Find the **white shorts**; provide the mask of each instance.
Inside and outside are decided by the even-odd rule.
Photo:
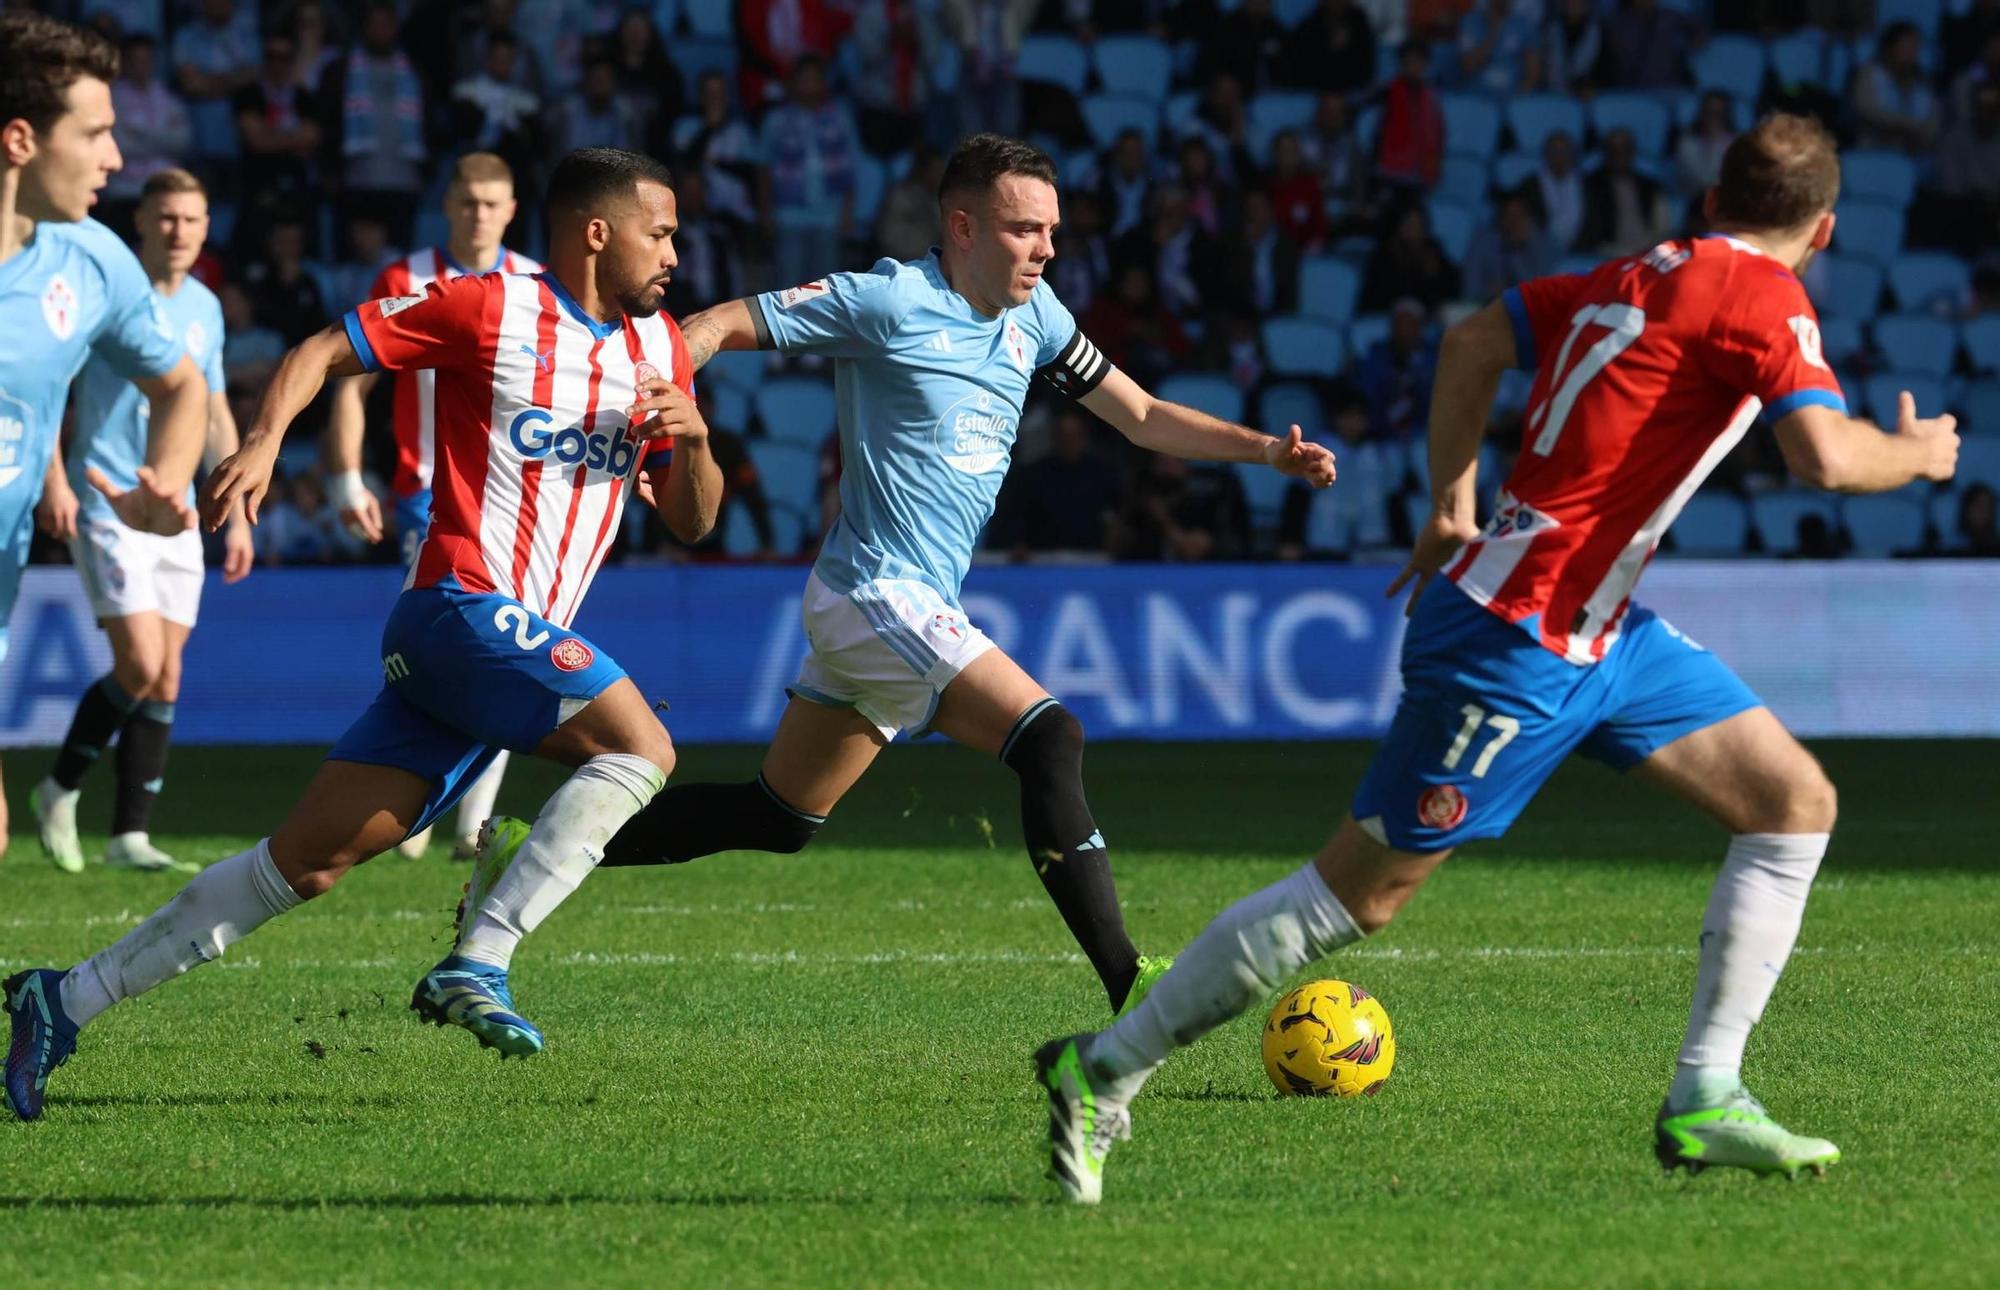
[[[192,529],[170,537],[137,531],[116,520],[83,520],[71,549],[94,613],[100,621],[156,611],[164,620],[192,628],[196,622],[204,571],[204,551],[199,533]]]
[[[904,729],[920,735],[928,730],[942,692],[970,663],[994,647],[992,641],[932,587],[914,580],[882,580],[864,584],[843,596],[814,576],[809,577],[803,599],[803,621],[810,648],[791,694],[826,705],[855,708],[889,739]]]

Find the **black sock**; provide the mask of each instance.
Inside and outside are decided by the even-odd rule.
[[[132,832],[149,832],[150,812],[162,786],[174,718],[175,704],[148,699],[132,714],[121,731],[116,750],[116,787],[112,831],[114,836]]]
[[[600,868],[679,863],[727,850],[751,850],[790,854],[804,849],[825,820],[794,809],[772,792],[761,778],[737,784],[699,783],[667,787],[620,829],[607,846]]]
[[[64,789],[73,791],[79,787],[85,774],[138,705],[109,674],[90,687],[81,698],[51,773],[51,778]]]
[[[1055,700],[1047,698],[1024,713],[1001,749],[1001,760],[1021,777],[1023,834],[1036,872],[1079,945],[1101,978],[1114,1011],[1123,1004],[1138,973],[1137,952],[1126,932],[1104,841],[1092,818],[1082,787],[1083,726]]]

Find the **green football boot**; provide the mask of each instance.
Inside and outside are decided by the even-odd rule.
[[[1748,1090],[1739,1086],[1721,1105],[1674,1114],[1663,1104],[1656,1123],[1655,1153],[1666,1172],[1685,1167],[1692,1176],[1707,1166],[1733,1166],[1761,1174],[1781,1173],[1794,1180],[1805,1170],[1820,1175],[1842,1155],[1831,1141],[1794,1134],[1773,1120]]]
[[[1133,1011],[1172,966],[1174,959],[1166,957],[1149,957],[1141,955],[1138,959],[1138,973],[1122,1005],[1116,1010],[1115,1018],[1121,1018]]]
[[[485,821],[479,829],[473,856],[473,868],[454,916],[454,937],[462,937],[470,914],[477,909],[507,869],[531,830],[531,823],[513,817],[495,816]]]
[[[1103,1165],[1114,1142],[1131,1138],[1130,1114],[1122,1104],[1102,1102],[1092,1087],[1091,1076],[1080,1052],[1089,1035],[1077,1035],[1049,1042],[1035,1053],[1036,1077],[1049,1098],[1049,1165],[1045,1175],[1057,1183],[1066,1199],[1078,1204],[1095,1205],[1101,1198]]]

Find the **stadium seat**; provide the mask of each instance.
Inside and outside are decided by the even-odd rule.
[[[438,247],[446,245],[450,237],[449,221],[441,209],[424,208],[417,212],[412,229],[412,244],[419,247]]]
[[[766,380],[756,388],[755,407],[766,438],[815,449],[834,428],[836,410],[833,390],[829,383],[819,378],[790,376]]]
[[[1886,558],[1919,550],[1924,546],[1927,518],[1924,505],[1907,497],[1893,494],[1856,496],[1843,499],[1842,516],[1853,554],[1865,558]]]
[[[1349,352],[1358,359],[1366,355],[1376,342],[1386,340],[1390,331],[1390,320],[1388,314],[1370,314],[1357,317],[1349,324],[1348,333]]]
[[[1728,493],[1698,491],[1691,497],[1671,528],[1675,554],[1690,557],[1723,557],[1741,555],[1746,548],[1749,529],[1749,512],[1741,499]]]
[[[1545,138],[1558,131],[1566,132],[1580,145],[1584,136],[1585,118],[1582,105],[1574,98],[1550,94],[1530,94],[1511,97],[1506,106],[1507,121],[1518,150],[1539,154]],[[1455,150],[1447,133],[1447,149]]]
[[[1125,129],[1136,129],[1144,136],[1150,149],[1156,141],[1159,123],[1159,105],[1151,100],[1124,95],[1098,94],[1086,98],[1082,105],[1085,121],[1093,140],[1099,148],[1108,148]]]
[[[1461,204],[1476,205],[1485,202],[1489,183],[1489,167],[1483,158],[1454,153],[1447,156],[1443,161],[1439,183],[1433,191],[1436,196]]]
[[[1843,254],[1885,267],[1901,253],[1905,230],[1905,212],[1901,206],[1874,199],[1843,199],[1835,206],[1837,219],[1832,248]]]
[[[1766,66],[1764,46],[1751,37],[1724,34],[1713,37],[1689,59],[1696,86],[1700,89],[1720,89],[1738,98],[1755,102],[1760,97]]]
[[[1280,518],[1285,496],[1293,482],[1291,478],[1265,466],[1261,463],[1237,462],[1234,466],[1250,510],[1254,528],[1267,530],[1275,526]]]
[[[1172,54],[1165,42],[1153,37],[1141,35],[1108,35],[1095,41],[1094,61],[1100,84],[1104,92],[1142,98],[1157,105],[1166,98],[1172,75]]]
[[[1265,354],[1275,375],[1336,377],[1347,363],[1342,331],[1332,323],[1319,318],[1292,315],[1268,318],[1261,327]]]
[[[1851,317],[1830,315],[1822,318],[1820,324],[1823,357],[1830,363],[1843,364],[1863,349],[1863,335],[1860,320]]]
[[[1303,129],[1311,123],[1317,105],[1313,94],[1297,91],[1268,91],[1253,98],[1248,105],[1249,122],[1253,129],[1272,135],[1282,129]]]
[[[1234,423],[1243,422],[1245,412],[1243,392],[1232,382],[1222,375],[1197,373],[1169,375],[1155,389],[1156,397],[1197,409],[1217,418]]]
[[[1928,309],[1942,297],[1954,310],[1970,288],[1970,272],[1965,262],[1955,255],[1939,252],[1912,252],[1900,256],[1888,266],[1889,281],[1900,310],[1911,311]]]
[[[711,426],[743,435],[748,435],[752,414],[752,400],[748,390],[728,383],[717,381],[697,384],[697,390],[707,402],[706,418]]]
[[[742,505],[731,505],[723,521],[723,553],[731,558],[748,559],[757,555],[759,550],[756,529],[746,507]]]
[[[682,9],[687,19],[689,29],[697,37],[734,40],[734,3],[730,0],[683,0]],[[679,41],[675,46],[675,57],[678,64],[679,46]]]
[[[724,350],[716,353],[702,369],[700,382],[728,383],[747,392],[753,390],[763,378],[769,357],[763,352],[752,350]]]
[[[1586,275],[1594,271],[1604,262],[1603,258],[1594,253],[1586,252],[1573,252],[1562,257],[1558,260],[1556,271],[1561,274]]]
[[[702,76],[711,71],[721,72],[733,82],[738,68],[738,53],[733,38],[694,38],[674,41],[671,45],[673,63],[690,86],[696,85]]]
[[[1972,483],[1982,483],[2000,490],[2000,436],[1989,435],[1985,437],[1961,439],[1957,473],[1953,482],[1961,488]]]
[[[1668,137],[1672,123],[1668,110],[1656,96],[1633,92],[1606,92],[1598,95],[1591,104],[1590,116],[1593,129],[1600,140],[1616,129],[1623,128],[1632,134],[1642,157],[1657,158],[1665,155]]]
[[[1883,150],[1851,150],[1841,155],[1841,186],[1843,196],[1849,199],[1862,198],[1883,201],[1906,209],[1914,196],[1917,178],[1915,162],[1902,154]]]
[[[1802,29],[1774,39],[1766,47],[1772,70],[1782,87],[1811,86],[1830,88],[1839,84],[1830,74],[1827,45],[1823,33],[1813,28]]]
[[[1298,304],[1300,313],[1337,323],[1346,323],[1352,316],[1362,283],[1362,272],[1351,261],[1330,255],[1305,257],[1299,269]]]
[[[1476,230],[1486,220],[1479,208],[1447,200],[1434,195],[1427,204],[1433,235],[1449,258],[1456,263],[1462,263]]]
[[[817,505],[819,463],[815,448],[766,439],[749,443],[750,455],[767,497],[771,502],[802,510]]]
[[[1876,0],[1874,7],[1874,26],[1877,31],[1894,22],[1905,21],[1915,25],[1927,43],[1938,35],[1944,5],[1938,0]],[[1953,4],[1954,12],[1962,12],[1967,6],[1963,4]]]
[[[1829,495],[1802,490],[1787,490],[1760,495],[1752,500],[1751,511],[1756,530],[1762,538],[1764,550],[1772,554],[1784,554],[1796,551],[1798,546],[1797,533],[1800,520],[1810,515],[1820,517],[1831,530],[1837,527],[1834,501]]]
[[[1932,533],[1938,550],[1948,551],[1958,544],[1958,533],[1957,526],[1960,495],[1955,485],[1935,492],[1929,500],[1927,509]]]
[[[1947,410],[1947,394],[1945,382],[1940,377],[1920,372],[1902,372],[1890,371],[1872,374],[1863,383],[1864,406],[1877,422],[1886,426],[1893,426],[1897,419],[1900,392],[1907,390],[1913,395],[1918,416],[1924,418],[1937,416]]]
[[[1183,91],[1170,95],[1164,104],[1163,113],[1165,126],[1171,137],[1180,138],[1193,131],[1196,124],[1202,95],[1195,91]]]
[[[1961,336],[1962,346],[1974,371],[1990,372],[2000,371],[2000,315],[1987,314],[1964,323]]]
[[[1090,57],[1080,41],[1065,35],[1033,34],[1024,38],[1016,64],[1022,80],[1054,84],[1079,97],[1084,93],[1090,70]]]
[[[2000,437],[2000,381],[1980,380],[1972,383],[1964,390],[1959,401],[1960,424],[1958,428],[1962,436]]]
[[[1266,386],[1259,399],[1259,424],[1265,433],[1280,436],[1286,435],[1291,425],[1298,424],[1307,437],[1325,436],[1329,429],[1329,418],[1317,391],[1309,383],[1284,382]]]
[[[1901,314],[1877,318],[1873,328],[1874,339],[1885,364],[1889,369],[1943,377],[1949,374],[1954,364],[1957,335],[1953,324],[1937,317],[1921,314]]]
[[[1877,311],[1882,292],[1884,274],[1882,269],[1866,262],[1829,253],[1822,257],[1821,290],[1815,302],[1821,312],[1859,320],[1871,319]]]
[[[1492,100],[1476,95],[1446,93],[1439,96],[1445,127],[1445,144],[1447,152],[1484,158],[1492,156],[1497,144],[1500,124],[1498,111]]]
[[[1510,192],[1520,188],[1528,182],[1540,168],[1541,160],[1537,154],[1519,151],[1501,154],[1493,163],[1492,176],[1492,188],[1499,192]]]

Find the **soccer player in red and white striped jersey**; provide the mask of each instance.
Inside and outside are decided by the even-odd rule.
[[[1794,1174],[1839,1160],[1834,1143],[1785,1130],[1742,1086],[1742,1052],[1791,951],[1835,816],[1835,793],[1819,765],[1724,664],[1631,598],[1640,573],[1687,498],[1762,412],[1795,476],[1820,488],[1864,494],[1952,476],[1958,448],[1953,418],[1919,419],[1906,392],[1895,434],[1851,417],[1820,349],[1817,321],[1796,274],[1831,239],[1840,171],[1831,138],[1807,118],[1774,114],[1731,143],[1706,206],[1715,237],[1667,242],[1584,275],[1530,281],[1451,329],[1444,341],[1430,417],[1433,512],[1391,593],[1416,580],[1402,662],[1405,695],[1348,816],[1311,865],[1220,914],[1133,1011],[1102,1033],[1051,1042],[1036,1057],[1051,1105],[1052,1172],[1073,1200],[1096,1200],[1109,1146],[1129,1130],[1124,1107],[1165,1057],[1290,979],[1300,967],[1385,925],[1457,844],[1500,835],[1570,751],[1643,774],[1707,813],[1734,834],[1700,929],[1694,1003],[1676,1069],[1656,1123],[1656,1156],[1665,1167],[1723,1165]],[[1535,369],[1519,459],[1484,530],[1474,523],[1476,454],[1504,368],[1517,362]]]
[[[383,630],[381,695],[340,740],[274,836],[207,869],[126,937],[67,972],[36,974],[59,1048],[106,1008],[213,959],[268,920],[327,890],[352,867],[389,848],[447,808],[501,747],[532,753],[576,769],[548,801],[504,874],[476,873],[455,952],[425,976],[411,1005],[428,1021],[463,1026],[507,1056],[540,1051],[541,1033],[514,1012],[506,978],[513,947],[593,869],[611,835],[658,791],[674,764],[674,747],[646,700],[617,665],[568,627],[608,547],[619,506],[643,470],[662,518],[683,540],[698,540],[714,523],[721,484],[691,392],[691,367],[675,324],[658,313],[674,263],[675,206],[664,167],[640,154],[589,148],[566,156],[549,179],[552,270],[539,276],[489,275],[433,283],[424,294],[369,302],[288,354],[241,449],[211,475],[203,503],[212,528],[240,498],[254,523],[285,429],[330,377],[376,370],[429,368],[438,372],[437,512],[414,572]]]
[[[449,231],[446,245],[414,251],[381,269],[370,292],[371,300],[422,294],[432,283],[480,273],[538,273],[543,265],[501,244],[517,210],[513,173],[505,161],[494,153],[474,152],[458,158],[442,204]],[[396,532],[406,567],[412,565],[429,519],[436,454],[436,372],[414,368],[392,377],[392,424],[397,460],[391,487]],[[384,537],[384,519],[379,502],[362,481],[362,464],[366,400],[380,374],[366,373],[337,381],[326,444],[329,501],[344,525],[372,543]],[[504,750],[459,802],[454,855],[469,858],[478,826],[492,812],[507,758]],[[412,835],[399,848],[405,855],[421,855],[428,846],[430,829]]]

